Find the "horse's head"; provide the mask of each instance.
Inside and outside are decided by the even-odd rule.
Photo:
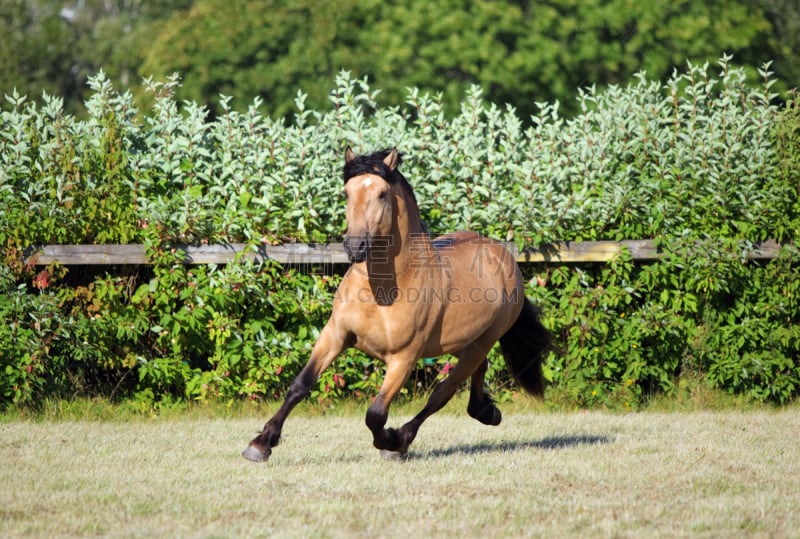
[[[393,223],[396,206],[393,193],[396,171],[400,158],[396,149],[380,152],[367,156],[356,157],[349,147],[345,153],[345,165],[344,169],[345,183],[347,229],[345,233],[344,246],[350,262],[363,262],[372,248],[379,242],[384,246],[393,233]]]

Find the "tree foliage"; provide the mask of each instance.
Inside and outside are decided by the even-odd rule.
[[[140,79],[137,70],[154,33],[158,32],[158,21],[191,4],[193,0],[84,0],[75,4],[52,0],[0,0],[0,93],[10,94],[15,88],[20,95],[39,96],[44,92],[63,98],[67,111],[80,111],[87,96],[87,79],[102,69],[122,87],[138,88]]]
[[[513,105],[525,121],[536,112],[535,102],[561,101],[561,111],[573,114],[579,110],[574,98],[575,89],[624,83],[643,69],[651,79],[665,80],[688,59],[697,65],[730,53],[755,76],[756,67],[772,59],[780,91],[796,86],[800,77],[797,41],[800,12],[790,0],[685,0],[666,2],[545,0],[533,1],[414,0],[400,3],[371,0],[159,0],[87,0],[73,6],[50,0],[3,0],[4,14],[0,20],[0,92],[9,93],[15,86],[21,94],[39,95],[42,90],[64,97],[67,110],[79,109],[87,77],[102,68],[116,85],[130,88],[143,100],[147,99],[139,80],[152,76],[161,81],[177,71],[183,82],[177,97],[201,103],[217,114],[219,93],[234,96],[234,106],[242,106],[261,96],[265,112],[276,118],[290,113],[298,90],[306,91],[311,108],[326,107],[330,81],[343,69],[382,88],[381,104],[400,105],[409,86],[440,94],[447,114],[457,114],[461,97],[474,83],[482,88],[489,102]]]
[[[366,76],[383,90],[385,103],[400,103],[407,86],[442,93],[446,110],[456,112],[461,95],[474,83],[483,88],[490,102],[513,104],[526,117],[535,111],[535,101],[562,100],[567,110],[576,110],[569,96],[578,87],[621,83],[641,69],[656,79],[664,79],[687,59],[696,63],[714,59],[728,51],[757,66],[769,59],[770,51],[758,45],[772,28],[762,12],[733,0],[662,2],[575,2],[571,0],[551,0],[543,2],[424,0],[400,3],[332,1],[310,2],[279,0],[264,2],[201,0],[186,15],[180,14],[157,39],[141,69],[143,74],[180,72],[186,79],[181,97],[211,104],[220,92],[247,98],[260,94],[274,114],[281,115],[289,110],[295,89],[325,88],[324,81],[343,68],[359,77]],[[313,91],[308,104],[321,107],[325,96]]]

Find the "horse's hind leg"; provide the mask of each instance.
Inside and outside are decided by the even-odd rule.
[[[485,377],[488,367],[488,360],[484,359],[472,375],[471,380],[469,404],[467,410],[469,415],[484,424],[496,426],[500,424],[502,419],[502,415],[492,399],[486,391],[484,385]]]
[[[458,354],[459,360],[445,379],[437,384],[423,409],[411,420],[398,431],[398,437],[406,443],[402,451],[404,453],[417,434],[419,428],[426,419],[446,405],[464,381],[472,374],[474,379],[474,373],[483,369],[483,372],[479,374],[481,389],[483,394],[483,377],[486,371],[485,358],[486,354],[482,347],[473,343]]]

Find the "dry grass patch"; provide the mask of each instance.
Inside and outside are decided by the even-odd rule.
[[[217,537],[521,537],[525,536],[638,537],[792,537],[800,527],[800,446],[800,418],[795,408],[777,412],[613,413],[509,413],[499,428],[484,427],[464,415],[440,414],[424,425],[408,459],[400,462],[384,462],[373,449],[361,415],[326,417],[294,416],[286,424],[283,441],[265,466],[247,462],[238,455],[263,419],[179,419],[119,422],[57,421],[0,423],[0,536]]]

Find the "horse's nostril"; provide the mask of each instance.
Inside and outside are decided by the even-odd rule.
[[[369,241],[367,236],[350,236],[345,238],[344,243],[344,247],[350,261],[353,262],[360,262],[365,259],[369,248]]]

